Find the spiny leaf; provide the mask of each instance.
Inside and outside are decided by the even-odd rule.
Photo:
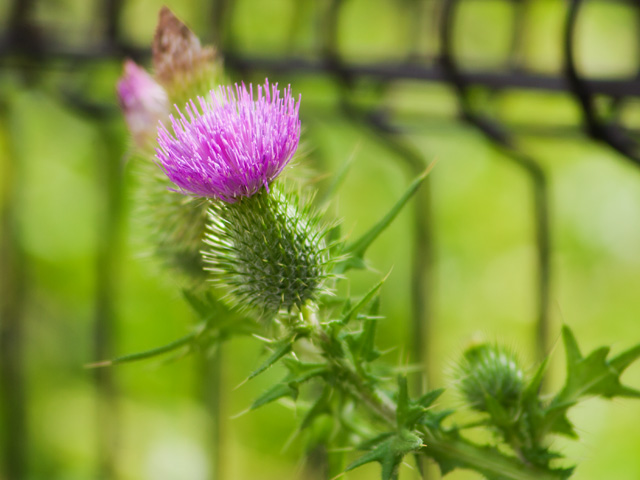
[[[486,393],[484,401],[485,402],[486,410],[489,414],[491,416],[492,422],[495,426],[502,427],[507,427],[512,425],[516,419],[511,412],[494,397]]]
[[[282,363],[287,367],[288,373],[282,381],[268,390],[255,400],[250,409],[253,410],[273,401],[286,396],[296,399],[298,394],[298,386],[303,383],[313,378],[326,373],[328,366],[323,363],[304,363],[292,358],[285,358]]]
[[[292,349],[294,339],[290,337],[276,343],[275,347],[271,355],[255,370],[248,376],[247,381],[255,377],[270,367],[285,355],[289,353]]]
[[[442,421],[446,418],[455,413],[455,410],[451,409],[436,411],[428,409],[425,414],[421,421],[421,423],[427,427],[427,429],[435,431],[440,430],[441,428]],[[439,389],[433,391],[438,393],[439,396],[444,390],[444,389]]]
[[[252,410],[256,409],[280,398],[289,397],[296,399],[298,394],[298,390],[297,385],[286,382],[282,382],[275,385],[269,389],[256,399],[249,409]]]
[[[538,394],[540,390],[548,364],[550,356],[547,356],[542,362],[537,369],[535,373],[528,384],[525,388],[523,392],[523,400],[530,398],[538,398]]]
[[[617,371],[621,373],[636,360],[640,357],[640,345],[637,345],[618,355],[609,361],[609,365]]]
[[[416,401],[412,401],[409,396],[406,377],[398,376],[398,394],[396,414],[397,424],[399,429],[413,429],[416,425],[422,421],[432,403],[441,395],[444,390],[440,389],[431,391],[423,395]]]
[[[423,395],[415,402],[425,408],[432,406],[433,402],[439,398],[444,392],[444,388],[440,388],[429,391]]]
[[[372,450],[380,444],[385,440],[395,435],[396,431],[391,431],[389,432],[384,432],[369,439],[360,443],[357,447],[360,450]]]
[[[343,252],[347,257],[343,262],[339,262],[336,266],[336,272],[341,273],[353,268],[364,268],[364,255],[369,247],[377,238],[391,223],[410,199],[416,192],[428,174],[433,164],[431,164],[419,177],[414,180],[402,196],[383,218],[368,231],[359,238],[346,246]]]
[[[372,450],[350,464],[345,471],[349,471],[367,463],[375,461],[380,463],[382,467],[382,480],[390,480],[396,478],[398,467],[404,456],[412,452],[416,451],[422,447],[422,439],[414,433],[408,430],[403,429],[388,436]]]
[[[344,243],[341,239],[341,225],[338,223],[327,229],[326,239],[326,243],[329,249],[331,259],[332,258],[337,258],[344,246]]]
[[[86,365],[86,368],[92,368],[103,367],[143,360],[155,357],[178,349],[184,347],[193,343],[202,332],[202,330],[197,330],[179,339],[165,345],[152,349],[137,353],[122,356],[109,360],[102,361]]]
[[[379,281],[376,285],[365,294],[361,300],[360,300],[344,314],[340,320],[340,324],[344,325],[348,324],[351,319],[365,306],[371,301],[382,286],[390,274],[388,273],[384,278]]]
[[[575,431],[574,427],[564,414],[558,416],[552,424],[551,431],[558,434],[563,435],[569,438],[577,439],[579,437]]]
[[[636,346],[607,361],[609,347],[601,347],[594,350],[587,356],[583,356],[574,335],[568,326],[564,326],[562,331],[566,357],[567,376],[564,387],[544,410],[530,402],[527,407],[535,420],[537,430],[543,435],[548,432],[558,433],[572,437],[577,437],[573,427],[566,415],[567,411],[581,399],[588,396],[601,396],[607,398],[619,396],[640,398],[640,391],[622,385],[620,377],[624,370],[632,363],[640,357],[640,346]],[[528,397],[533,397],[531,392]]]
[[[621,385],[620,376],[627,367],[640,356],[640,346],[635,347],[608,361],[609,347],[601,347],[595,350],[585,357],[581,354],[575,338],[569,327],[565,326],[562,331],[566,351],[567,375],[565,386],[556,399],[556,405],[572,404],[582,397],[588,395],[597,395],[609,398],[616,396],[636,397],[640,399],[640,391]]]
[[[397,380],[398,386],[398,396],[396,413],[397,423],[398,428],[402,428],[404,426],[411,407],[408,392],[408,388],[407,381],[406,377],[398,376]]]
[[[311,425],[314,421],[318,417],[323,414],[331,414],[330,400],[331,396],[331,391],[329,387],[325,386],[322,393],[306,414],[300,423],[299,430],[303,430]]]
[[[207,291],[206,297],[204,299],[198,296],[193,292],[183,288],[182,293],[184,298],[198,315],[202,318],[208,316],[211,312],[211,298]]]
[[[356,362],[361,360],[365,362],[371,362],[377,359],[380,355],[380,351],[375,348],[375,334],[377,322],[377,319],[363,319],[363,331],[351,334],[345,338],[348,344],[353,357]]]
[[[291,358],[285,358],[283,362],[289,371],[289,373],[285,379],[290,383],[303,383],[310,379],[323,374],[327,372],[328,367],[326,363],[310,363],[304,362]]]

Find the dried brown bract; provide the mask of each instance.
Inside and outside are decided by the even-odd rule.
[[[182,81],[186,78],[199,74],[203,69],[212,68],[218,59],[216,48],[210,46],[202,47],[200,41],[195,35],[183,22],[178,19],[168,7],[163,6],[159,13],[159,18],[152,47],[153,59],[156,80],[167,87],[171,87],[177,81]]]

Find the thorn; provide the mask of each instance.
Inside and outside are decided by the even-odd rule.
[[[336,447],[338,448],[328,449],[326,450],[328,454],[329,453],[335,453],[350,452],[354,451],[354,448],[352,447]]]
[[[440,160],[437,158],[435,158],[426,168],[420,175],[419,178],[424,179],[428,175],[438,162]]]
[[[100,361],[98,362],[85,364],[83,367],[86,369],[91,369],[111,366],[115,363],[111,360],[103,360],[105,361]]]
[[[296,428],[285,442],[280,452],[281,455],[285,453],[288,449],[295,438],[297,438],[301,430],[297,429]]]
[[[235,387],[231,390],[234,391],[235,391],[241,387],[246,383],[249,381],[248,377],[242,381]]]
[[[266,338],[254,333],[255,334],[252,334],[253,337],[259,340],[269,344],[274,343],[274,340]]]
[[[240,412],[229,417],[232,420],[234,420],[241,417],[242,416],[251,411],[251,408],[246,408],[246,409]]]
[[[411,470],[415,470],[415,468],[411,465],[405,461],[402,462],[403,465]]]
[[[382,356],[391,353],[399,348],[399,346],[397,345],[381,351],[380,354]]]

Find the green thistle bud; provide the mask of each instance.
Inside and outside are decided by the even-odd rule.
[[[205,242],[208,246],[203,253],[206,269],[213,273],[214,281],[225,289],[233,303],[245,308],[251,308],[267,316],[272,316],[281,311],[290,311],[314,300],[323,290],[324,281],[327,275],[328,252],[323,239],[326,231],[318,227],[318,217],[311,215],[308,207],[301,207],[295,197],[283,193],[274,184],[269,191],[263,190],[252,196],[239,199],[236,203],[214,202],[209,211],[210,220]]]
[[[172,185],[158,167],[144,159],[137,159],[136,168],[140,182],[136,191],[139,218],[144,225],[144,235],[150,252],[172,275],[183,287],[196,288],[206,287],[208,276],[205,271],[201,253],[206,227],[209,202],[202,198],[187,196],[169,190]]]
[[[514,353],[498,345],[481,344],[472,346],[465,351],[457,370],[458,388],[472,407],[480,411],[489,411],[488,404],[488,398],[492,399],[505,409],[510,410],[517,408],[525,385],[523,372]]]

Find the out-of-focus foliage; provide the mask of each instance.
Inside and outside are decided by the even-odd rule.
[[[94,479],[98,427],[93,372],[82,367],[95,359],[93,326],[100,286],[96,267],[108,204],[104,163],[118,161],[125,179],[124,212],[118,221],[123,230],[112,265],[119,278],[115,286],[115,355],[153,348],[185,335],[200,321],[177,292],[173,279],[161,275],[141,244],[144,233],[130,203],[135,179],[126,160],[124,123],[118,118],[96,121],[71,108],[60,93],[79,91],[116,106],[113,88],[121,65],[109,62],[71,71],[46,70],[35,84],[27,84],[17,69],[1,69],[0,178],[15,180],[17,230],[27,281],[24,321],[30,479]],[[390,87],[381,101],[395,110],[395,121],[407,130],[404,138],[427,158],[440,160],[430,177],[434,209],[435,288],[431,387],[446,386],[450,380],[439,374],[477,334],[513,345],[526,365],[533,363],[534,247],[529,181],[479,134],[456,118],[456,97],[447,85],[404,81]],[[587,140],[579,131],[580,113],[573,100],[563,93],[508,91],[494,97],[479,91],[476,100],[513,129],[523,149],[540,160],[551,180],[553,255],[551,343],[560,343],[562,322],[570,325],[585,352],[606,343],[621,351],[640,338],[637,316],[640,299],[640,171],[607,148]],[[205,406],[207,383],[198,355],[172,362],[155,361],[114,367],[117,412],[116,479],[207,479],[210,468],[207,446],[213,425]],[[344,230],[357,239],[404,192],[408,173],[400,162],[338,112],[338,88],[331,77],[279,75],[268,77],[283,84],[291,83],[303,96],[302,118],[312,163],[303,167],[323,173],[336,171],[353,154],[353,164],[334,208]],[[222,353],[223,478],[315,478],[313,461],[293,467],[301,456],[304,442],[286,442],[301,413],[284,400],[233,419],[285,373],[279,365],[235,389],[260,363],[262,352],[253,340],[239,337],[225,346]],[[617,400],[614,406],[594,399],[581,405],[568,420],[581,428],[581,443],[557,442],[554,446],[570,458],[579,459],[576,478],[634,480],[640,476],[639,408],[631,401]],[[311,2],[242,0],[235,3],[229,36],[240,50],[270,54],[311,51],[323,31]],[[404,362],[409,337],[410,289],[408,240],[412,233],[410,211],[405,211],[370,250],[370,262],[383,272],[393,270],[381,294],[381,312],[388,319],[378,325],[381,349],[390,363]],[[403,57],[413,49],[405,0],[349,0],[338,29],[346,59]],[[636,21],[618,5],[592,1],[579,30],[579,60],[586,73],[615,76],[637,69],[637,42],[632,39]],[[509,2],[471,0],[459,20],[460,53],[470,65],[498,66],[504,54],[503,36],[510,18]],[[557,72],[561,67],[561,35],[565,1],[543,0],[529,3],[530,17],[519,56],[540,71]],[[156,11],[166,2],[203,37],[210,36],[206,2],[132,0],[125,2],[123,23],[126,37],[146,46],[152,36]],[[92,41],[90,1],[37,2],[38,19],[58,32],[65,43]],[[379,276],[370,272],[350,272],[349,291],[364,294]],[[549,388],[562,386],[564,368],[562,354],[555,352],[549,366]],[[378,474],[379,466],[370,464],[348,473],[344,478],[361,480]],[[639,104],[631,102],[622,112],[629,125],[640,124]],[[436,37],[425,27],[417,51],[434,51]],[[638,366],[625,373],[624,384],[640,385]],[[458,399],[448,391],[436,402],[455,406]],[[448,479],[477,478],[473,473],[457,472]],[[419,476],[401,466],[405,479]],[[427,13],[436,12],[432,2],[424,2]],[[264,74],[243,80],[263,81]],[[1,180],[0,194],[9,187]]]

